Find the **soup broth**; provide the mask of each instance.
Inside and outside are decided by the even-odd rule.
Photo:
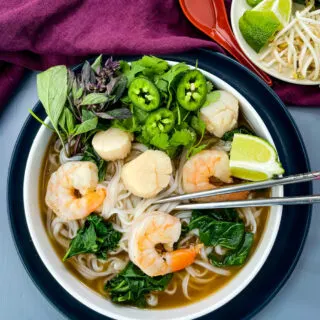
[[[216,274],[198,265],[194,267],[197,272],[207,274],[203,277],[204,283],[200,283],[194,282],[191,277],[189,280],[187,297],[183,289],[182,281],[188,276],[185,270],[179,271],[175,273],[166,291],[156,293],[158,302],[154,308],[164,309],[177,307],[193,303],[215,293],[235,277],[242,267],[242,266],[223,267],[230,272],[228,276]],[[48,181],[52,173],[56,171],[60,165],[57,147],[57,137],[53,136],[47,150],[43,163],[42,175],[40,179],[40,192],[39,196],[43,222],[53,247],[60,259],[63,258],[66,252],[66,242],[70,241],[66,239],[61,240],[61,236],[57,237],[54,233],[58,230],[51,226],[55,215],[52,212],[46,205],[44,200],[46,193]],[[78,279],[85,285],[94,291],[104,296],[109,297],[104,289],[105,283],[111,276],[98,276],[93,279],[84,276],[77,267],[77,261],[73,258],[65,262],[66,268]],[[256,230],[254,237],[254,242],[250,252],[249,258],[256,250],[263,233],[268,218],[269,208],[266,207],[262,208],[256,208],[255,212]],[[252,198],[265,197],[270,197],[270,190],[256,191],[252,193]],[[127,262],[129,257],[123,252],[113,255]],[[98,262],[101,274],[108,268],[102,263]],[[248,225],[245,230],[252,231]],[[240,123],[245,123],[243,117]]]

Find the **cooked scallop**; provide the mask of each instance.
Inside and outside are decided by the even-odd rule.
[[[113,161],[125,158],[129,153],[131,149],[131,142],[133,138],[132,134],[121,130],[117,128],[110,128],[110,129],[96,133],[92,140],[92,144],[94,149],[102,159],[109,161]]]
[[[239,107],[238,100],[231,94],[222,90],[218,90],[213,93],[218,97],[215,101],[210,103],[206,106],[200,109],[200,115],[201,119],[205,122],[207,130],[211,133],[217,137],[221,138],[226,132],[231,130],[235,128],[237,124],[238,119]]]
[[[132,193],[137,196],[145,198],[150,198],[156,196],[161,191],[168,186],[172,172],[172,165],[169,156],[164,152],[156,150],[147,150],[136,158],[124,165],[121,176],[126,188]]]

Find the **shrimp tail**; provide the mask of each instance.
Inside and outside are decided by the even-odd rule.
[[[200,250],[203,246],[202,244],[198,244],[200,245],[192,246],[189,248],[185,248],[176,250],[171,252],[167,252],[165,257],[169,267],[170,267],[172,273],[173,272],[178,271],[183,269],[192,264]]]

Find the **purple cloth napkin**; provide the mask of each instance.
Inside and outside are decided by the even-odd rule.
[[[187,51],[194,48],[205,47],[217,51],[224,52],[220,47],[194,28],[183,15],[177,0],[116,0],[112,1],[90,0],[14,0],[8,1],[0,0],[0,106],[4,104],[21,79],[24,69],[42,70],[56,64],[65,64],[70,65],[79,62],[89,55],[102,53],[109,54],[161,54]],[[286,104],[312,106],[320,106],[320,91],[319,86],[306,87],[293,85],[275,81],[274,88],[280,97]],[[226,0],[229,9],[231,1]]]

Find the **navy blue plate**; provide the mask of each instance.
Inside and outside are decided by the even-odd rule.
[[[292,118],[276,94],[251,72],[233,60],[223,55],[205,50],[198,50],[187,53],[167,56],[162,56],[169,60],[183,61],[194,66],[197,60],[199,67],[213,74],[227,82],[238,91],[252,104],[267,126],[275,142],[281,160],[287,174],[301,173],[310,171],[310,168],[304,144]],[[8,181],[8,198],[9,218],[15,243],[21,259],[31,278],[48,300],[70,319],[86,318],[91,319],[107,319],[79,302],[64,290],[50,274],[39,257],[32,242],[27,226],[24,212],[23,197],[23,187],[24,173],[29,152],[34,138],[40,127],[39,123],[29,116],[21,131],[12,156]],[[297,206],[285,207],[278,235],[273,248],[266,262],[260,271],[248,286],[236,297],[224,306],[201,319],[247,319],[252,317],[264,307],[278,292],[290,276],[299,258],[308,232],[311,216],[311,206]],[[305,183],[297,185],[290,185],[285,187],[285,196],[303,195],[312,194],[312,183]],[[39,103],[32,109],[44,119],[45,113]],[[126,57],[128,61],[137,57]]]

